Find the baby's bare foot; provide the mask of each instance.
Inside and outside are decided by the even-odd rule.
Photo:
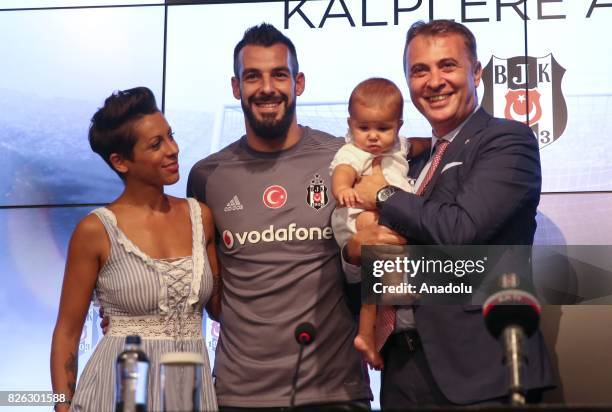
[[[354,341],[354,345],[356,349],[360,352],[365,360],[373,369],[380,370],[383,368],[383,362],[382,358],[375,348],[374,338],[370,338],[364,335],[357,335]]]

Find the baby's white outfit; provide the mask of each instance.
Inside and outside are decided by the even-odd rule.
[[[341,164],[347,164],[354,168],[359,176],[372,175],[372,162],[377,157],[382,157],[381,166],[382,172],[387,182],[391,185],[396,186],[407,192],[414,192],[414,188],[408,182],[408,165],[407,156],[410,146],[408,139],[404,137],[398,137],[395,145],[389,151],[375,155],[359,148],[353,143],[349,133],[346,138],[347,142],[336,154],[330,166],[330,171],[333,175],[334,168]],[[356,217],[365,209],[348,207],[336,207],[332,215],[332,227],[335,238],[339,246],[343,247],[351,236],[356,232]]]

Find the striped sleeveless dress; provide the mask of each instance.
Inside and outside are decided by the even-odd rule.
[[[211,295],[213,284],[212,274],[206,254],[200,206],[195,199],[189,198],[188,202],[192,227],[192,256],[169,259],[152,259],[131,242],[118,227],[115,215],[108,209],[103,207],[92,211],[102,222],[110,239],[111,248],[109,258],[99,272],[93,298],[104,308],[105,316],[109,316],[110,322],[107,334],[102,338],[80,376],[71,407],[75,411],[110,411],[114,410],[115,360],[124,349],[125,336],[139,334],[142,339],[141,347],[150,360],[148,396],[148,411],[161,411],[160,358],[166,352],[195,352],[205,357],[202,372],[202,389],[200,411],[216,410],[217,406],[206,347],[202,335],[202,321],[203,307]]]

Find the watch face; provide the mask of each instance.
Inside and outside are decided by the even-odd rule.
[[[383,202],[387,200],[396,190],[393,186],[386,186],[379,190],[378,194],[377,199],[379,202]]]
[[[385,187],[382,191],[381,189],[380,198],[381,199],[379,200],[384,201],[389,197],[390,193],[390,189],[389,187]]]

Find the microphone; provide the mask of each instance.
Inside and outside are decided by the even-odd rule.
[[[489,297],[483,305],[483,314],[488,331],[497,339],[501,337],[504,347],[504,357],[510,377],[509,390],[510,400],[513,405],[525,405],[524,372],[525,366],[528,361],[524,348],[524,341],[526,337],[530,337],[537,331],[541,312],[541,307],[536,297],[525,291],[518,289],[518,276],[513,273],[502,275],[501,280],[502,289]]]
[[[299,371],[302,359],[304,347],[309,345],[315,340],[316,334],[316,329],[311,323],[307,322],[303,322],[296,327],[294,334],[296,340],[300,347],[295,372],[293,378],[291,395],[290,402],[290,408],[295,408],[295,398],[297,390],[297,386]]]
[[[295,338],[298,344],[306,346],[313,342],[316,336],[316,331],[313,325],[308,322],[304,322],[297,326],[294,333]]]

